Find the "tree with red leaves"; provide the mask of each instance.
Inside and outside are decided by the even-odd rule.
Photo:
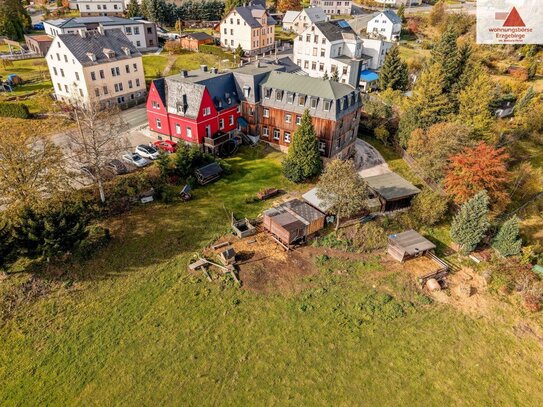
[[[458,204],[463,204],[482,190],[486,190],[490,200],[491,206],[494,212],[498,213],[504,210],[510,200],[507,190],[507,184],[510,178],[506,165],[506,161],[509,157],[503,148],[495,148],[483,142],[472,148],[465,148],[462,152],[451,157],[450,162],[445,179],[445,189],[448,195]]]

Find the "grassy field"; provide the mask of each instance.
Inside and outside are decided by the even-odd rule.
[[[66,276],[45,283],[58,287],[51,293],[19,307],[0,330],[0,404],[7,405],[261,405],[359,405],[362,399],[366,405],[514,405],[535,406],[543,404],[541,387],[543,355],[540,346],[533,339],[516,337],[510,324],[501,319],[473,318],[445,306],[429,304],[424,298],[405,288],[400,275],[390,275],[375,261],[350,262],[333,259],[319,261],[320,273],[307,281],[307,289],[299,293],[258,294],[234,287],[226,280],[220,284],[189,276],[185,268],[190,256],[228,228],[228,210],[240,215],[255,216],[266,204],[244,202],[262,187],[294,188],[279,175],[280,154],[246,150],[229,161],[234,173],[215,184],[195,191],[195,199],[189,203],[143,207],[108,223],[116,238],[110,246],[86,264],[65,266]],[[0,284],[3,305],[8,301],[8,289],[28,278],[19,274]],[[377,273],[379,282],[373,289],[365,276]]]

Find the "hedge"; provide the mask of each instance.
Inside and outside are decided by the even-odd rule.
[[[25,104],[19,103],[0,103],[0,117],[8,117],[26,119],[30,118],[30,114],[28,108]]]

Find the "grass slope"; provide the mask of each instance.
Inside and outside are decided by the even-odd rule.
[[[118,238],[94,260],[70,267],[71,280],[60,290],[23,308],[0,331],[0,404],[5,405],[171,405],[359,405],[362,401],[367,405],[541,405],[542,355],[537,343],[515,337],[510,326],[481,319],[475,320],[443,306],[406,303],[402,292],[387,300],[365,284],[364,273],[382,271],[376,263],[339,264],[332,260],[323,264],[323,272],[308,283],[312,288],[295,295],[260,295],[189,276],[185,269],[189,256],[227,228],[228,217],[224,209],[252,217],[262,210],[265,203],[245,204],[245,199],[263,187],[275,186],[293,189],[279,174],[280,154],[246,150],[228,161],[233,165],[233,174],[215,184],[195,191],[196,199],[186,204],[145,206],[108,223]],[[328,270],[345,269],[343,275],[332,275]]]

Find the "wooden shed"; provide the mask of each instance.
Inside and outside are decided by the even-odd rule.
[[[422,191],[396,173],[392,172],[364,178],[373,194],[378,198],[381,203],[381,212],[387,212],[407,208],[409,207],[414,196],[415,196]]]
[[[312,235],[320,230],[324,227],[325,219],[325,215],[305,202],[295,199],[270,209],[264,213],[263,222],[263,227],[285,245],[301,242],[305,241],[307,237]]]
[[[434,250],[436,247],[432,242],[425,238],[417,232],[413,230],[409,230],[398,234],[390,235],[388,238],[388,253],[395,259],[401,262],[406,260],[424,255]]]

